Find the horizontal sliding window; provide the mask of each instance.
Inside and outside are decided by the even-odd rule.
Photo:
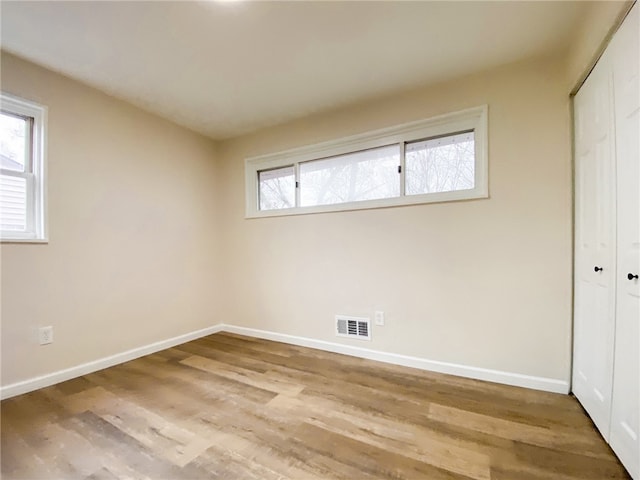
[[[483,106],[463,111],[294,150],[247,159],[245,164],[246,212],[247,217],[258,217],[387,207],[488,197],[487,158],[487,107]]]

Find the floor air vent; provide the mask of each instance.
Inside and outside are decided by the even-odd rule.
[[[370,331],[370,319],[368,318],[353,317],[340,315],[336,315],[335,319],[336,321],[336,334],[337,336],[357,338],[363,340],[371,340]]]

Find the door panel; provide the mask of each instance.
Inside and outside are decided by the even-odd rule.
[[[613,133],[612,80],[609,56],[605,53],[575,98],[576,142],[576,230],[574,342],[574,359],[573,392],[583,405],[604,437],[609,438],[614,351],[616,266],[615,259],[615,156]]]
[[[617,286],[614,378],[610,444],[635,479],[640,477],[640,299],[640,280],[633,278],[629,279],[628,274],[640,275],[640,94],[639,72],[640,56],[639,15],[637,5],[630,14],[612,42],[615,103],[617,175],[617,241],[618,270]]]

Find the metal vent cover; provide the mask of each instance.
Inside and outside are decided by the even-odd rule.
[[[370,318],[364,317],[354,317],[342,315],[335,315],[336,331],[336,336],[356,338],[362,340],[371,340]]]

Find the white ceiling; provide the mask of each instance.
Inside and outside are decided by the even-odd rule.
[[[227,138],[274,124],[408,88],[447,79],[566,47],[585,7],[585,2],[542,1],[460,2],[92,2],[1,2],[1,48],[74,78],[215,139]]]

